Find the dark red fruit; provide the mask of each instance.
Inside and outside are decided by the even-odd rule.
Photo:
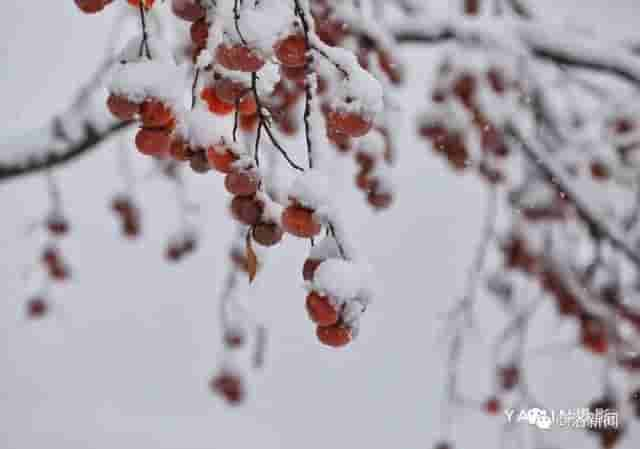
[[[255,241],[261,245],[269,247],[279,243],[282,239],[284,231],[280,226],[274,223],[262,222],[253,227],[253,237]]]
[[[259,180],[257,174],[252,171],[234,171],[226,175],[225,180],[225,187],[229,193],[233,195],[248,196],[254,195],[258,191]]]
[[[262,203],[254,197],[248,196],[237,196],[232,200],[231,207],[231,211],[234,218],[240,222],[250,226],[255,226],[259,221],[262,215],[263,209],[264,207]]]

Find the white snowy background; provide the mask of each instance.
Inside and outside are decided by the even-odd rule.
[[[41,175],[0,185],[0,448],[117,448],[157,449],[252,448],[427,448],[439,437],[445,348],[439,336],[443,314],[460,293],[480,231],[485,200],[484,186],[472,176],[456,176],[413,137],[413,121],[400,122],[399,162],[395,174],[399,190],[393,210],[373,217],[358,193],[352,191],[352,163],[341,164],[335,180],[340,197],[358,248],[377,269],[377,298],[363,319],[360,338],[344,351],[322,348],[306,315],[300,270],[308,244],[290,237],[273,250],[248,299],[252,314],[270,329],[265,369],[249,376],[250,393],[245,406],[231,409],[208,392],[207,381],[220,364],[217,299],[226,273],[227,250],[233,227],[227,212],[222,177],[187,175],[190,196],[201,204],[202,248],[178,266],[168,266],[162,256],[168,236],[179,225],[172,189],[158,178],[138,185],[135,191],[144,209],[142,239],[131,243],[121,238],[107,202],[123,185],[117,173],[117,141],[62,169],[56,174],[73,229],[61,246],[73,269],[73,283],[54,290],[52,316],[33,323],[24,318],[24,304],[33,286],[23,281],[23,271],[37,260],[41,240],[24,235],[28,223],[46,213],[48,200],[45,180]],[[0,18],[0,135],[16,134],[39,125],[64,108],[101,59],[115,12],[88,17],[80,14],[70,0],[51,2],[3,2]],[[533,360],[528,373],[535,394],[557,409],[585,406],[579,399],[598,394],[600,372],[590,358],[576,351]],[[533,7],[554,21],[572,26],[588,25],[600,31],[628,37],[640,18],[638,0],[530,0]],[[501,311],[485,299],[483,328],[478,329],[463,374],[466,390],[480,400],[490,393],[490,368],[482,348],[503,323]],[[458,447],[496,447],[503,416],[490,418],[472,410],[456,416],[453,432]],[[411,80],[401,97],[408,112],[418,107],[437,54],[407,50]],[[593,442],[577,430],[565,430],[554,435],[559,447],[589,447]],[[571,335],[571,329],[564,329],[548,307],[537,334]],[[137,176],[148,173],[148,162],[130,146]],[[639,434],[631,435],[620,448],[638,447]]]

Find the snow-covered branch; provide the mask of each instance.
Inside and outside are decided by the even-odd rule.
[[[501,18],[464,19],[453,17],[420,19],[395,24],[390,28],[398,43],[431,44],[453,40],[464,42],[481,43],[488,46],[569,66],[611,74],[640,87],[640,58],[627,47],[613,40],[608,41],[599,36],[563,29],[554,25],[536,22]]]
[[[117,123],[104,127],[99,128],[89,121],[85,121],[78,123],[73,135],[66,135],[59,119],[54,119],[51,124],[43,128],[36,130],[29,134],[5,141],[0,146],[0,182],[6,181],[52,168],[70,162],[94,149],[102,142],[112,137],[119,131],[127,127],[128,123]]]

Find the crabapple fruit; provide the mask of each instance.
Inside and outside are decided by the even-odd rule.
[[[224,333],[224,344],[229,348],[234,349],[239,348],[243,346],[245,342],[245,333],[241,329],[237,328],[229,329]]]
[[[51,216],[47,221],[47,228],[52,235],[57,236],[62,236],[67,234],[69,230],[69,224],[67,220],[62,217],[58,216]]]
[[[105,5],[111,2],[106,2],[103,0],[74,0],[79,9],[85,13],[89,14],[93,14],[98,12],[104,9]]]
[[[206,155],[210,166],[219,172],[229,174],[233,172],[232,164],[239,158],[236,155],[228,149],[225,149],[222,153],[218,151],[218,147],[212,147],[207,150]]]
[[[107,106],[112,115],[123,121],[128,121],[133,120],[140,111],[140,105],[123,96],[118,95],[111,93],[107,101]]]
[[[265,62],[260,56],[249,47],[239,44],[232,45],[220,44],[216,50],[216,59],[219,64],[230,70],[246,72],[257,72],[264,66]]]
[[[308,295],[306,301],[306,306],[309,316],[312,321],[320,326],[330,326],[338,322],[339,318],[338,312],[332,304],[327,296],[322,296],[316,292],[311,291]]]
[[[293,34],[276,43],[275,48],[275,54],[277,58],[282,64],[283,66],[290,67],[303,67],[306,62],[307,43],[304,35],[300,34]]]
[[[494,397],[491,397],[485,402],[484,407],[485,411],[489,414],[493,415],[497,415],[501,409],[501,405],[500,401],[497,397],[493,396]]]
[[[186,21],[194,22],[204,17],[207,11],[199,4],[197,0],[172,0],[171,9],[174,14],[178,17]]]
[[[342,347],[350,343],[352,339],[352,332],[350,328],[340,324],[336,324],[329,326],[318,326],[316,332],[317,337],[322,344],[333,347]]]
[[[248,196],[254,195],[258,191],[259,179],[255,172],[251,171],[233,171],[225,176],[225,187],[227,191],[233,195]]]
[[[208,37],[209,29],[209,25],[205,19],[206,18],[200,18],[192,23],[190,30],[190,36],[192,41],[197,47],[202,48],[206,47]]]
[[[306,281],[312,281],[314,276],[315,272],[320,265],[324,260],[314,259],[309,258],[304,262],[302,271],[303,275],[303,279]]]
[[[234,110],[234,105],[224,101],[219,97],[214,87],[207,87],[202,90],[200,95],[203,101],[206,101],[209,111],[217,115],[226,115],[230,113]]]
[[[243,97],[239,102],[238,106],[238,110],[239,114],[244,115],[250,115],[248,116],[256,115],[257,111],[257,103],[255,98],[253,94],[248,94]]]
[[[230,405],[237,405],[244,399],[245,393],[241,378],[234,374],[222,371],[223,372],[213,378],[210,382],[210,387],[213,392],[221,395]]]
[[[282,216],[282,224],[285,231],[298,237],[305,238],[310,238],[315,236],[321,232],[321,225],[313,218],[314,211],[310,209],[296,205],[291,205],[284,209]]]
[[[249,226],[253,226],[258,223],[262,214],[264,207],[263,203],[251,196],[235,196],[232,201],[230,207],[233,216],[236,220]]]
[[[368,195],[367,200],[371,206],[375,209],[380,210],[388,208],[392,204],[393,198],[390,194],[386,193],[370,192]]]
[[[361,137],[367,134],[372,129],[372,121],[364,116],[354,112],[333,110],[329,112],[327,119],[327,126],[333,129],[333,131],[344,134],[351,137]]]
[[[190,159],[190,166],[192,170],[196,173],[203,174],[209,172],[212,168],[209,160],[207,156],[204,151],[196,151]]]
[[[143,154],[151,156],[161,156],[168,153],[170,146],[170,133],[163,129],[147,128],[141,128],[138,132],[135,138],[135,143],[138,150]]]
[[[269,247],[275,245],[281,241],[283,236],[283,230],[280,226],[275,223],[261,222],[256,225],[253,229],[253,237],[256,242],[263,246]]]
[[[140,114],[143,126],[152,128],[163,127],[169,125],[173,118],[171,110],[161,101],[152,99],[144,101],[140,107]]]
[[[249,89],[244,83],[226,78],[221,78],[216,81],[214,86],[216,95],[220,100],[233,105],[247,93]]]
[[[37,297],[30,300],[27,304],[27,316],[32,319],[38,319],[44,317],[47,313],[49,308],[47,302],[43,298]]]
[[[142,2],[142,6],[143,5],[145,9],[150,9],[153,5],[155,1],[156,0],[127,0],[128,3],[132,6],[139,7]]]

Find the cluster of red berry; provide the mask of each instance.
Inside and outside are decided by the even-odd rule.
[[[500,160],[510,154],[500,128],[487,117],[478,103],[479,90],[488,86],[492,95],[503,98],[510,93],[518,91],[518,83],[514,81],[507,81],[505,71],[495,66],[488,67],[484,73],[477,74],[464,69],[458,70],[447,61],[440,66],[438,85],[434,90],[431,98],[436,110],[440,107],[442,112],[423,119],[419,126],[419,135],[430,141],[434,150],[445,157],[455,171],[462,171],[471,165],[473,151],[470,149],[467,135],[472,132],[479,134],[482,154],[477,156],[480,161],[477,167],[480,175],[493,184],[505,181],[504,172],[500,168]],[[451,120],[445,115],[451,102],[462,107],[470,117],[470,126],[450,126],[446,124]]]
[[[121,222],[121,231],[124,236],[132,239],[138,237],[141,231],[140,214],[139,210],[130,197],[122,195],[116,197],[112,200],[111,207],[112,211],[117,215]]]
[[[242,402],[246,394],[245,387],[241,377],[237,374],[229,370],[222,370],[221,372],[212,378],[209,385],[212,392],[219,395],[226,400],[227,403],[231,405],[237,405]]]
[[[391,143],[387,131],[383,128],[376,128],[367,136],[359,141],[355,157],[355,161],[359,167],[359,171],[356,175],[356,186],[365,193],[368,203],[375,209],[379,210],[388,208],[394,199],[391,192],[384,184],[386,180],[380,173],[384,174],[384,167],[391,163]]]
[[[194,252],[197,248],[197,240],[194,234],[186,234],[171,240],[167,246],[165,255],[167,260],[171,262],[178,262],[188,255]]]
[[[70,279],[70,268],[64,261],[58,248],[54,246],[48,246],[43,252],[41,259],[51,279],[57,281],[64,281]]]
[[[581,338],[581,345],[595,354],[601,355],[608,352],[608,338],[606,329],[603,321],[590,313],[581,305],[572,289],[567,285],[562,276],[550,268],[542,269],[544,262],[539,254],[529,247],[522,236],[511,236],[502,246],[506,269],[520,271],[528,275],[537,277],[543,290],[555,299],[558,313],[565,316],[574,316],[580,322]]]

